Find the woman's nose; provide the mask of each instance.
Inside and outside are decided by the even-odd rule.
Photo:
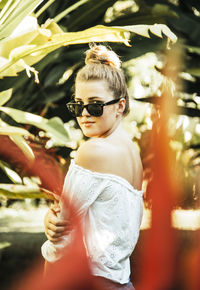
[[[84,108],[82,112],[82,116],[90,116],[90,115],[86,108]]]

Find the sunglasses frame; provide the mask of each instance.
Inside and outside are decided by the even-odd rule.
[[[103,107],[106,106],[114,104],[120,101],[120,99],[123,99],[121,98],[117,98],[119,99],[115,99],[105,103],[98,103],[90,104],[90,103],[85,105],[81,104],[77,104],[77,103],[70,102],[66,104],[67,108],[72,115],[76,117],[81,117],[84,109],[85,107],[87,111],[91,116],[99,117],[103,115]],[[81,114],[76,115],[75,110],[70,110],[70,106],[74,106],[72,105],[80,106],[81,108]],[[100,114],[96,114],[92,113],[91,112],[90,106],[93,106],[97,107],[97,106],[101,108]]]

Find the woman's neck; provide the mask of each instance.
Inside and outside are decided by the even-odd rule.
[[[125,131],[124,130],[124,129],[122,125],[121,119],[117,121],[113,127],[102,135],[97,138],[110,138],[120,134]]]

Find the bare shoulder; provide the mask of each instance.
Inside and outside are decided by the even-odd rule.
[[[136,145],[131,141],[123,140],[123,142],[115,143],[107,141],[108,140],[97,138],[99,139],[92,139],[87,141],[80,146],[76,154],[75,163],[82,167],[90,170],[96,172],[112,174],[117,175],[125,179],[137,189],[141,189],[142,180],[143,174],[142,161],[141,163],[140,153]]]
[[[75,161],[78,165],[90,170],[104,173],[106,172],[107,162],[109,162],[110,158],[108,157],[110,156],[109,152],[111,151],[110,147],[108,143],[101,139],[91,139],[82,144],[79,148],[76,155]]]

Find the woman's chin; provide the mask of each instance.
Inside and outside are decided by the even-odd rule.
[[[85,136],[89,138],[95,137],[99,137],[98,136],[97,132],[95,132],[91,130],[82,130],[84,135]]]
[[[95,137],[99,137],[95,134],[94,134],[87,132],[88,133],[83,132],[84,135],[89,138]]]

